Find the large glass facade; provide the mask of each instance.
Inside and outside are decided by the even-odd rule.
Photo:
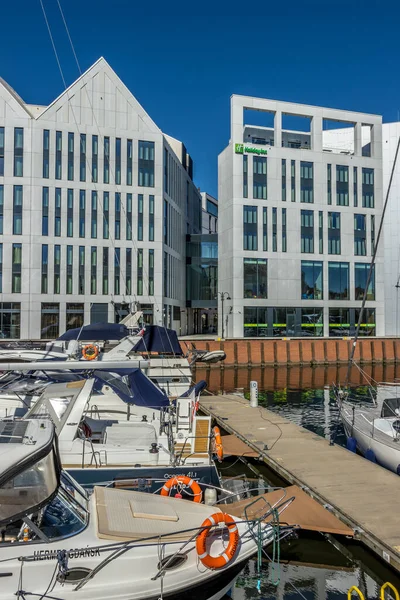
[[[300,335],[303,337],[323,337],[323,308],[312,308],[304,309],[303,307],[301,310],[301,331]]]
[[[339,206],[349,206],[349,170],[348,166],[338,165],[336,167],[336,204]]]
[[[267,298],[268,285],[267,266],[267,259],[249,258],[244,258],[243,263],[243,270],[244,298]]]
[[[10,339],[20,339],[21,306],[20,303],[7,303],[3,302],[5,303],[0,303],[0,337]]]
[[[41,339],[56,339],[59,335],[59,303],[41,303]]]
[[[360,324],[359,335],[362,336],[376,336],[376,323],[375,308],[364,308]],[[355,326],[357,326],[360,314],[360,309],[355,309],[354,313]]]
[[[186,245],[187,264],[186,271],[187,275],[186,280],[187,285],[186,294],[186,298],[192,307],[217,307],[218,277],[218,239],[217,234],[202,235],[197,234],[189,236],[189,240]]]
[[[253,156],[253,199],[267,199],[267,158],[265,157]]]
[[[323,336],[323,307],[304,308],[296,307],[253,307],[245,306],[243,317],[243,332],[245,337],[319,337]]]
[[[374,208],[374,169],[370,168],[362,168],[362,204],[363,208]]]
[[[332,254],[337,255],[341,254],[341,237],[340,216],[340,212],[328,212],[328,254]]]
[[[244,307],[244,337],[264,337],[268,336],[268,308]]]
[[[318,261],[301,261],[301,299],[322,300],[323,298],[323,263]]]
[[[138,141],[138,185],[146,187],[154,187],[154,170],[155,150],[155,146],[154,142],[148,141]]]
[[[355,269],[355,300],[362,300],[364,296],[368,275],[370,268],[370,264],[366,263],[355,263],[354,267]],[[368,288],[367,300],[375,300],[375,265],[372,269],[371,277]]]
[[[301,161],[300,166],[300,201],[304,203],[314,203],[313,192],[313,163],[309,162]]]
[[[366,256],[366,215],[356,214],[354,216],[354,254],[357,256]]]
[[[301,253],[314,253],[314,212],[309,210],[301,210]]]
[[[345,262],[329,262],[328,266],[329,296],[329,300],[350,300],[349,283],[349,263]]]
[[[296,317],[296,308],[290,307],[278,307],[273,309],[273,337],[279,337],[294,336],[299,335],[299,329]]]
[[[257,207],[249,206],[243,206],[243,250],[257,250]]]
[[[334,337],[344,337],[350,335],[350,309],[346,308],[329,308],[329,336]]]

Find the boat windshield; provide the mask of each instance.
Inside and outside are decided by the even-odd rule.
[[[22,472],[17,474],[14,478],[7,480],[0,488],[0,523],[7,521],[15,515],[25,514],[47,500],[57,489],[58,481],[55,464],[54,450],[49,453],[49,454]]]

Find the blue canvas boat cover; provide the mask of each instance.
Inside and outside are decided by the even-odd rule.
[[[58,338],[58,340],[71,341],[69,340],[92,341],[120,340],[128,336],[130,331],[124,325],[113,323],[94,323],[78,328],[71,329],[67,331]]]
[[[103,385],[109,385],[114,391],[125,403],[150,408],[158,409],[169,406],[170,403],[167,395],[161,390],[139,369],[131,369],[129,374],[121,376],[116,374],[103,371],[94,371],[93,376],[95,379],[93,390],[100,392]]]
[[[179,343],[177,334],[175,330],[165,328],[160,326],[152,325],[148,325],[145,329],[142,337],[133,348],[133,352],[146,352],[150,353],[155,352],[163,354],[172,354],[180,356],[184,354],[183,353]]]
[[[188,397],[194,392],[195,396],[198,396],[207,386],[207,382],[204,380],[200,380],[200,381],[190,388],[184,393],[179,397],[183,398]]]

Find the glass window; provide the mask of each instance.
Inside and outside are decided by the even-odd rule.
[[[60,237],[61,235],[61,188],[55,188],[55,211],[54,232],[54,236],[56,237]]]
[[[73,246],[68,244],[67,249],[67,259],[66,264],[67,262],[66,279],[66,293],[68,294],[72,294],[73,292]]]
[[[4,244],[0,243],[0,293],[4,292],[3,291],[3,249],[3,245]]]
[[[108,247],[103,247],[103,280],[102,291],[103,295],[108,295],[109,293],[109,251]]]
[[[73,233],[74,227],[73,228],[74,210],[74,190],[72,189],[68,189],[67,192],[67,237],[73,237]]]
[[[121,236],[121,195],[119,192],[115,193],[115,227],[114,236],[116,240],[120,240]]]
[[[84,323],[84,303],[66,303],[66,330],[77,328],[81,328]]]
[[[366,215],[356,214],[354,216],[354,254],[357,256],[366,256]]]
[[[267,199],[267,158],[263,157],[253,156],[253,199]]]
[[[86,134],[80,134],[80,181],[86,181]]]
[[[55,245],[54,248],[54,286],[53,293],[56,294],[60,294],[60,280],[61,258],[61,246],[59,245]]]
[[[126,248],[126,274],[125,278],[126,288],[126,294],[131,296],[132,292],[132,249],[130,248]]]
[[[267,207],[263,207],[263,251],[267,251],[268,249],[268,230],[267,228],[268,226]]]
[[[129,193],[126,196],[126,213],[127,218],[126,223],[126,239],[128,240],[132,240],[132,195],[133,194]]]
[[[164,192],[168,194],[169,192],[169,154],[167,148],[164,148]]]
[[[154,142],[146,141],[138,141],[138,185],[146,187],[154,187],[154,157],[155,151],[154,146]]]
[[[168,244],[168,207],[168,203],[166,199],[164,199],[164,205],[163,203],[164,208],[163,223],[164,227],[164,231],[163,235],[164,239],[164,244]]]
[[[23,177],[23,152],[24,136],[24,132],[23,128],[14,128],[14,177]]]
[[[91,238],[96,240],[97,236],[97,203],[98,205],[97,191],[92,191],[91,194]]]
[[[127,170],[126,181],[127,185],[132,185],[132,171],[133,149],[133,143],[131,139],[127,139]]]
[[[323,263],[315,261],[301,261],[301,299],[322,300],[323,298]]]
[[[138,249],[137,254],[137,295],[143,295],[143,249]]]
[[[336,204],[339,206],[349,206],[349,170],[347,166],[337,165],[336,168]]]
[[[47,187],[43,187],[42,190],[42,236],[48,236],[48,225],[49,205],[49,188]]]
[[[339,255],[341,252],[341,239],[340,216],[340,212],[328,212],[328,254],[332,254]]]
[[[323,337],[323,308],[316,308],[301,308],[301,336],[304,337],[308,336],[317,337]]]
[[[309,210],[301,210],[301,253],[314,253],[314,212]]]
[[[4,186],[2,185],[0,185],[0,235],[4,234],[3,233],[3,229],[4,211]]]
[[[287,250],[287,217],[286,210],[284,207],[282,210],[282,252],[286,252]]]
[[[322,254],[323,254],[323,212],[321,211],[319,211],[319,253]]]
[[[1,336],[5,338],[14,339],[20,338],[20,320],[21,312],[20,303],[0,303],[0,328]]]
[[[164,297],[168,297],[168,254],[164,250],[163,276]],[[165,311],[164,309],[164,313],[165,315]]]
[[[362,168],[362,204],[363,208],[374,208],[374,169],[368,168]]]
[[[59,335],[59,303],[41,303],[41,339],[56,339]]]
[[[373,255],[375,251],[375,216],[373,215],[371,215],[371,255]]]
[[[62,179],[62,132],[60,131],[56,131],[56,145],[55,168],[55,179],[59,180]]]
[[[268,313],[267,308],[248,307],[244,307],[244,337],[264,337],[268,336]]]
[[[104,138],[104,154],[103,175],[103,183],[108,184],[109,182],[109,172],[110,150],[110,138],[106,136]]]
[[[103,239],[108,239],[109,237],[109,192],[103,192]]]
[[[85,237],[85,222],[86,200],[86,194],[85,190],[80,190],[79,193],[79,235],[80,239]]]
[[[296,201],[296,171],[295,160],[291,160],[291,201],[294,202]]]
[[[244,290],[244,298],[260,298],[265,299],[268,297],[267,292],[268,288],[267,277],[267,259],[262,259],[244,258],[244,270],[243,274]]]
[[[358,205],[358,174],[357,167],[353,167],[353,191],[354,203],[354,207],[357,207]]]
[[[85,293],[85,247],[83,246],[79,246],[79,257],[78,284],[78,294],[80,295],[84,295]]]
[[[350,300],[349,285],[349,263],[345,262],[329,262],[328,266],[329,280],[329,300]]]
[[[281,196],[282,201],[286,201],[286,159],[282,159],[281,165],[282,169],[282,179],[281,184],[282,182],[282,198]]]
[[[149,295],[154,295],[154,249],[149,249],[149,286],[148,291]]]
[[[272,250],[273,252],[277,252],[277,208],[273,208],[272,211]]]
[[[313,162],[300,161],[300,201],[304,203],[313,203],[314,199],[313,196]]]
[[[149,198],[149,241],[154,241],[154,234],[155,206],[154,195],[150,195]]]
[[[68,168],[67,172],[68,180],[72,181],[74,178],[74,133],[69,131],[68,136]]]
[[[47,294],[48,292],[48,245],[43,243],[42,247],[42,251],[41,272],[41,293],[43,294]]]
[[[329,337],[345,337],[350,335],[350,310],[346,308],[329,308]]]
[[[98,136],[96,135],[92,135],[92,182],[98,182]]]
[[[290,336],[292,337],[298,335],[298,329],[299,329],[296,325],[296,308],[289,307],[287,308],[273,308],[273,337],[279,337]]]
[[[14,185],[13,188],[13,235],[22,235],[22,229],[23,207],[23,185]]]
[[[95,295],[97,292],[97,247],[91,247],[91,295]]]
[[[246,198],[248,197],[248,157],[247,155],[243,155],[243,197]]]
[[[43,178],[49,178],[49,161],[50,139],[50,131],[48,130],[43,130],[43,165],[42,174]]]
[[[138,230],[137,237],[138,241],[143,241],[143,196],[142,194],[138,194]]]
[[[115,143],[115,181],[116,185],[120,185],[121,183],[121,140],[120,138],[116,138]]]
[[[243,222],[243,250],[257,250],[257,207],[249,206],[243,206],[244,213]]]
[[[363,300],[364,295],[369,272],[370,268],[370,264],[366,263],[355,263],[355,300]],[[370,282],[369,283],[367,296],[366,300],[375,300],[375,266],[373,266]]]
[[[331,164],[328,164],[327,167],[327,204],[330,205],[332,204],[332,168]]]
[[[359,335],[362,336],[376,336],[376,326],[375,309],[371,308],[364,308],[362,315],[362,319],[360,324]],[[360,309],[355,309],[355,325],[357,326],[360,314]]]
[[[4,127],[0,127],[0,176],[4,176],[4,166],[5,146],[5,129]]]

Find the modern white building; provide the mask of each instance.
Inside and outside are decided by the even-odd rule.
[[[186,233],[201,233],[201,196],[192,180],[192,162],[183,144],[161,131],[102,57],[49,106],[26,104],[8,84],[0,79],[0,336],[10,338],[34,339],[56,337],[68,328],[91,322],[119,320],[133,304],[138,302],[148,321],[174,327],[179,332],[186,333],[185,311],[186,301]]]
[[[380,116],[235,95],[231,99],[231,137],[228,145],[219,156],[219,184],[218,193],[219,215],[219,297],[224,296],[224,311],[228,317],[225,329],[226,337],[301,336],[346,336],[354,334],[382,209],[382,120]],[[374,276],[368,291],[368,302],[361,328],[361,335],[384,335],[384,273],[382,244],[378,251]]]

